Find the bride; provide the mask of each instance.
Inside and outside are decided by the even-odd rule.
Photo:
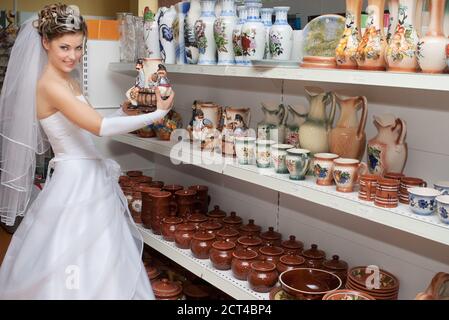
[[[13,225],[17,216],[25,216],[14,235],[0,269],[0,299],[155,299],[141,259],[143,245],[142,238],[131,219],[126,200],[118,184],[120,168],[116,162],[104,158],[96,149],[92,140],[92,134],[103,137],[132,132],[164,117],[172,106],[174,94],[164,101],[157,91],[158,110],[150,114],[126,117],[121,110],[111,117],[104,118],[91,107],[83,96],[78,85],[68,74],[75,69],[83,54],[87,31],[87,26],[77,7],[60,4],[46,6],[39,14],[37,20],[29,20],[22,26],[12,52],[0,100],[0,165],[1,173],[0,196],[0,208],[1,220],[8,225]],[[53,169],[53,174],[47,178],[45,188],[34,201],[30,200],[37,154],[43,154],[51,145],[56,157],[50,161],[48,173]]]

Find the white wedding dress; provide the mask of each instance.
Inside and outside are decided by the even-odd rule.
[[[96,149],[90,133],[74,125],[62,113],[58,112],[40,121],[56,156],[50,163],[49,170],[54,169],[52,176],[48,177],[45,187],[32,204],[13,237],[0,269],[0,299],[154,299],[154,295],[141,259],[143,244],[141,236],[131,218],[125,197],[118,184],[120,168],[115,161],[103,158]]]

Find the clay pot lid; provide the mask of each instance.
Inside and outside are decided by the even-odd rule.
[[[261,245],[262,243],[262,239],[259,239],[261,238],[254,236],[251,235],[247,236],[243,236],[239,238],[238,238],[237,242],[242,245],[250,246],[254,246]]]
[[[226,241],[217,241],[212,244],[212,247],[218,250],[224,251],[233,250],[236,246],[235,242],[228,240],[224,240]]]
[[[230,216],[223,218],[223,222],[227,224],[235,225],[239,225],[242,224],[243,220],[241,217],[237,216],[236,211],[235,213],[234,211],[230,213]]]
[[[207,221],[208,219],[206,215],[199,213],[195,213],[191,215],[186,219],[190,222],[199,223],[201,223]]]
[[[305,258],[301,256],[290,253],[291,254],[281,256],[280,258],[280,262],[288,266],[299,266],[305,263]]]
[[[209,241],[215,239],[215,235],[212,233],[203,230],[199,230],[201,231],[197,231],[193,236],[193,239],[201,241]]]
[[[183,186],[172,184],[174,185],[165,185],[163,188],[164,191],[178,191],[183,190]]]
[[[209,220],[211,221],[206,221],[199,224],[199,227],[206,230],[217,230],[222,228],[223,227],[222,224],[214,220]]]
[[[185,189],[177,191],[175,193],[176,196],[194,196],[196,195],[196,191],[192,190]]]
[[[199,299],[205,299],[209,297],[210,297],[211,291],[211,290],[208,286],[204,285],[189,284],[183,287],[183,293],[188,297]]]
[[[182,286],[176,282],[172,282],[165,278],[160,280],[159,280],[152,283],[152,287],[156,296],[163,298],[168,298],[175,297],[180,295],[182,291]]]
[[[208,213],[207,214],[208,217],[217,218],[222,218],[226,217],[226,212],[220,209],[221,208],[217,205],[215,205],[213,210]]]
[[[161,192],[161,189],[159,188],[151,187],[147,184],[143,185],[144,184],[140,184],[138,187],[138,191],[143,192],[141,193],[146,193],[151,194],[157,192]]]
[[[279,240],[282,238],[282,234],[281,234],[278,232],[274,231],[274,227],[269,227],[269,230],[260,234],[260,236],[262,239],[269,240]]]
[[[181,223],[183,224],[179,224],[176,228],[176,231],[193,231],[197,229],[195,225],[192,223]]]
[[[267,261],[257,261],[252,263],[251,264],[251,268],[254,270],[262,272],[268,272],[273,271],[276,269],[276,265],[274,263]]]
[[[323,262],[323,266],[328,269],[333,270],[346,270],[348,269],[348,265],[346,261],[340,260],[338,255],[333,255],[331,260],[326,260],[328,261]]]
[[[288,240],[282,242],[281,246],[288,249],[303,249],[304,245],[301,241],[296,240],[296,237],[293,235],[291,235]]]
[[[127,171],[126,173],[128,177],[138,177],[143,175],[143,172],[141,171],[136,170],[132,171]]]
[[[171,197],[171,193],[167,191],[156,191],[158,192],[154,192],[150,193],[150,196],[154,198],[164,198]]]
[[[310,249],[303,251],[302,255],[306,258],[311,259],[325,259],[325,252],[321,250],[318,249],[318,245],[314,244],[312,244],[311,249]]]
[[[249,223],[240,227],[240,230],[247,232],[259,232],[261,231],[261,227],[255,224],[255,220],[253,219],[249,219]]]
[[[189,190],[202,191],[208,191],[208,187],[203,185],[196,185],[192,186],[189,186],[188,188]]]
[[[257,252],[246,247],[243,247],[245,248],[235,250],[232,254],[234,258],[242,260],[249,260],[254,259],[258,257],[258,253]]]
[[[139,176],[131,179],[133,179],[133,180],[138,182],[139,183],[151,183],[152,181],[152,177],[141,175],[143,176]]]
[[[284,249],[280,248],[281,247],[274,246],[268,245],[270,246],[265,246],[260,248],[259,251],[261,254],[269,256],[279,256],[284,254]]]
[[[173,216],[169,216],[171,217],[167,217],[163,218],[162,222],[166,224],[181,224],[183,221],[183,219],[179,217]]]
[[[218,231],[217,231],[216,235],[222,237],[226,238],[227,237],[235,237],[239,236],[239,232],[235,229],[229,226],[225,226],[224,228]]]

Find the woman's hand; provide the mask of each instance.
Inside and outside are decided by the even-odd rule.
[[[156,88],[155,91],[157,102],[157,109],[162,110],[168,110],[172,108],[174,100],[175,93],[172,89],[171,94],[166,100],[164,100],[162,99],[161,94],[159,88]]]

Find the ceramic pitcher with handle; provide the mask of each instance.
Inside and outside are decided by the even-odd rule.
[[[365,151],[366,139],[365,129],[367,118],[367,100],[365,96],[352,97],[339,94],[335,94],[337,102],[340,107],[340,117],[335,128],[331,130],[329,138],[330,152],[338,155],[343,158],[348,158],[361,160]],[[361,114],[360,119],[357,119],[357,111],[361,109]]]
[[[262,102],[262,110],[264,115],[264,119],[257,125],[257,135],[258,139],[263,140],[273,140],[277,143],[282,143],[284,136],[284,122],[286,114],[286,107],[282,104],[274,106],[270,106]]]

